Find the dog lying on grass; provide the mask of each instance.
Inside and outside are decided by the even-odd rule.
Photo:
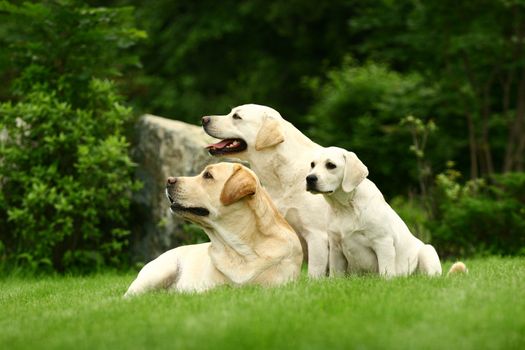
[[[321,149],[312,159],[310,165],[311,169],[306,179],[306,190],[316,194],[322,194],[332,207],[333,213],[329,228],[330,257],[329,262],[330,276],[339,275],[349,272],[374,272],[389,277],[412,274],[416,271],[431,276],[440,275],[442,271],[440,260],[434,247],[421,241],[413,236],[404,222],[387,203],[373,182],[367,179],[368,169],[354,153],[335,147]],[[452,266],[449,272],[467,272],[464,263],[458,262]]]
[[[222,284],[237,285],[253,284],[266,285],[277,285],[296,279],[299,275],[303,256],[300,242],[296,234],[276,209],[266,191],[262,188],[258,179],[252,171],[239,164],[220,163],[207,166],[200,175],[193,177],[169,178],[166,191],[173,212],[201,226],[210,238],[210,243],[183,246],[170,250],[144,266],[125,294],[125,297],[140,294],[155,289],[167,289],[182,292],[201,292]]]
[[[252,169],[257,174],[274,201],[278,209],[307,245],[308,273],[310,277],[320,277],[326,275],[328,264],[328,239],[326,230],[330,208],[322,196],[314,196],[304,190],[304,178],[308,172],[308,163],[315,150],[323,148],[309,139],[290,123],[283,119],[277,111],[269,107],[251,104],[234,107],[227,115],[206,116],[202,118],[202,124],[205,132],[211,136],[224,140],[208,146],[209,154],[216,156],[230,156],[249,162]]]

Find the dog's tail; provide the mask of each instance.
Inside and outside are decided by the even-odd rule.
[[[447,274],[447,276],[453,275],[461,273],[462,274],[467,274],[468,272],[468,270],[466,266],[463,262],[459,261],[457,262],[456,262],[452,265]]]

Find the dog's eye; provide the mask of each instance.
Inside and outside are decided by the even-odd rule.
[[[326,168],[329,169],[335,169],[336,167],[336,165],[335,164],[331,162],[327,162],[326,164]]]
[[[213,179],[213,177],[209,171],[207,171],[203,173],[203,178],[208,179]]]
[[[313,162],[311,162],[310,166],[311,164],[311,168],[314,168],[315,167],[315,163]]]
[[[233,119],[242,120],[242,118],[236,113],[235,114],[234,113],[232,117]]]

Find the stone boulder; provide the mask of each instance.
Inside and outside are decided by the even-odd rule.
[[[207,153],[204,147],[215,140],[204,133],[201,127],[177,121],[151,115],[143,115],[137,125],[136,141],[133,150],[133,157],[138,166],[136,170],[136,176],[143,184],[143,188],[134,194],[133,198],[132,239],[132,250],[136,260],[147,262],[164,252],[183,243],[189,237],[184,237],[183,220],[171,214],[165,192],[166,181],[169,176],[190,176],[198,174],[206,165],[217,161]]]

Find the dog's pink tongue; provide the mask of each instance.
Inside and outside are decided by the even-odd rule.
[[[227,139],[223,140],[214,144],[211,144],[205,147],[208,149],[210,148],[221,149],[225,147],[230,143],[231,143],[231,140]]]

